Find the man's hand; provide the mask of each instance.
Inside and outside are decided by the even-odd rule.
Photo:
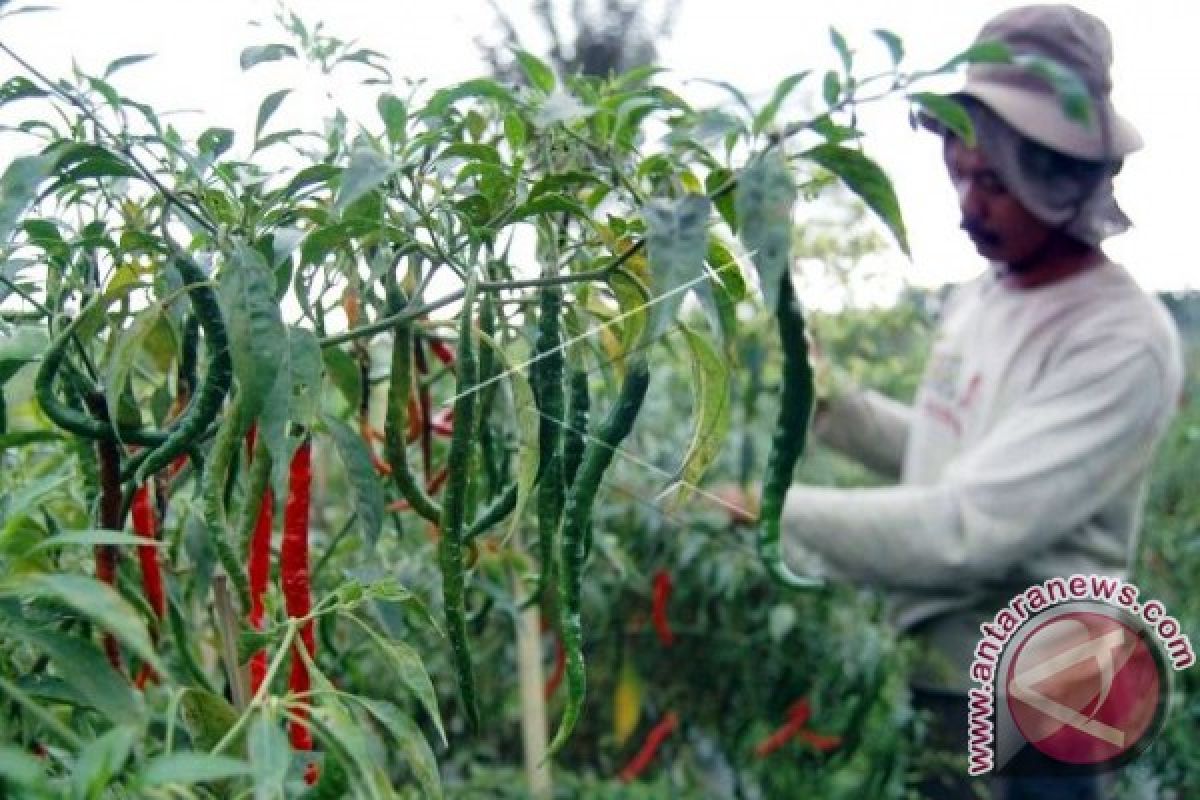
[[[713,503],[720,506],[729,514],[731,523],[735,525],[752,525],[757,522],[759,509],[759,487],[743,488],[735,484],[720,484],[707,490],[706,495]]]

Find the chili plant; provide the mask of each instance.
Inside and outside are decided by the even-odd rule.
[[[793,587],[820,588],[786,570],[779,555],[778,505],[802,449],[812,395],[800,310],[788,277],[794,205],[840,178],[906,247],[899,205],[885,174],[860,148],[856,106],[897,93],[961,130],[962,110],[911,88],[920,77],[1005,53],[979,47],[930,72],[907,71],[895,36],[880,35],[894,63],[880,74],[857,75],[853,51],[834,33],[840,67],[825,74],[815,113],[784,121],[790,95],[818,78],[804,71],[783,80],[760,109],[734,90],[735,112],[696,109],[647,68],[602,80],[560,76],[531,54],[521,52],[522,86],[481,78],[430,92],[393,79],[382,57],[289,17],[283,20],[291,38],[245,49],[242,69],[306,58],[323,70],[368,69],[379,118],[352,122],[337,111],[322,132],[269,129],[289,90],[263,98],[251,142],[215,126],[192,140],[120,88],[120,71],[147,57],[119,57],[100,74],[44,75],[27,54],[0,43],[16,72],[0,93],[30,154],[12,161],[0,176],[0,378],[5,382],[4,526],[0,536],[0,690],[4,703],[0,780],[30,796],[176,796],[394,796],[398,785],[441,796],[434,745],[463,747],[501,716],[506,694],[482,690],[479,638],[498,610],[540,609],[563,647],[564,709],[552,745],[530,761],[563,751],[585,708],[588,559],[596,553],[596,500],[612,464],[638,458],[626,445],[653,384],[651,358],[681,340],[692,363],[696,397],[692,439],[676,463],[644,477],[676,500],[696,490],[729,429],[730,369],[737,366],[740,303],[752,303],[748,265],[779,323],[783,410],[767,468],[760,549],[769,571]],[[644,771],[669,729],[661,727],[624,779]],[[678,312],[693,292],[706,322],[683,327]],[[448,651],[451,675],[425,670]],[[536,532],[536,547],[524,550],[520,530]],[[288,150],[289,167],[265,156]]]

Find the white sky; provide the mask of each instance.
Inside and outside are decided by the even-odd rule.
[[[242,74],[237,57],[244,46],[282,40],[270,18],[276,5],[266,0],[215,0],[205,3],[158,0],[62,0],[57,11],[0,20],[0,39],[51,76],[66,75],[72,59],[95,75],[117,56],[153,51],[157,57],[118,74],[113,80],[123,93],[162,109],[191,109],[175,123],[193,133],[210,126],[234,127],[243,143],[250,138],[259,101],[271,90],[295,88],[267,130],[293,126],[312,128],[336,105],[375,125],[374,93],[356,85],[325,87],[285,64],[266,64]],[[1126,264],[1146,288],[1200,287],[1192,245],[1198,227],[1193,193],[1200,184],[1200,170],[1184,139],[1196,128],[1195,33],[1200,13],[1186,0],[1079,0],[1078,5],[1103,17],[1113,32],[1116,53],[1114,102],[1140,128],[1148,147],[1131,157],[1117,183],[1118,197],[1136,227],[1108,244],[1109,255]],[[674,80],[709,78],[729,81],[753,97],[764,97],[782,77],[803,68],[833,66],[827,28],[837,26],[866,62],[884,57],[870,30],[885,27],[903,38],[910,66],[932,67],[965,46],[988,16],[1019,3],[988,0],[953,2],[867,0],[823,3],[774,0],[739,0],[735,3],[682,0],[672,39],[660,45],[660,64],[670,69]],[[388,54],[394,75],[428,79],[435,86],[472,78],[486,71],[471,40],[479,33],[495,36],[492,14],[483,0],[294,0],[289,6],[307,20],[325,19],[327,32]],[[888,264],[915,284],[936,285],[974,275],[984,266],[958,227],[957,210],[932,137],[910,131],[902,102],[865,110],[862,119],[868,151],[892,174],[910,230],[913,262],[892,254]],[[526,1],[506,2],[536,47],[538,28],[525,17]],[[684,85],[684,96],[695,104],[718,100],[699,84]],[[17,67],[0,54],[0,80],[13,75]],[[0,140],[0,162],[13,156],[13,142]],[[247,25],[251,18],[267,22],[262,29]],[[557,0],[565,11],[571,0]]]

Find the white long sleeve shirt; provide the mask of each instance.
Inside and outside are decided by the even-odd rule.
[[[819,554],[837,573],[890,590],[895,624],[924,638],[934,656],[913,680],[916,684],[963,691],[969,684],[969,663],[981,624],[1021,589],[1046,578],[1078,572],[1124,576],[1134,554],[1148,472],[1153,453],[1176,409],[1183,381],[1182,349],[1175,326],[1159,301],[1141,290],[1122,266],[1108,262],[1039,288],[1017,289],[989,273],[959,288],[948,303],[914,406],[909,408],[872,392],[854,392],[832,402],[816,431],[826,442],[885,474],[898,475],[900,486],[875,489],[791,488],[784,505],[785,555],[803,563],[806,550]]]

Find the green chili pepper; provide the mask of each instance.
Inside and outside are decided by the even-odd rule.
[[[570,390],[567,417],[569,421],[564,435],[563,456],[563,465],[565,482],[568,487],[573,483],[584,453],[589,417],[589,395],[588,376],[585,370],[573,367],[569,371],[568,382]]]
[[[203,381],[186,409],[169,429],[167,439],[138,467],[135,479],[140,485],[148,475],[153,475],[166,466],[178,455],[186,451],[190,445],[216,418],[232,383],[233,371],[224,321],[216,294],[203,270],[189,257],[180,253],[174,261],[185,283],[191,285],[190,297],[194,311],[205,334],[208,360]]]
[[[472,338],[472,308],[476,283],[473,275],[468,278],[463,303],[457,358],[458,371],[454,409],[455,419],[463,422],[454,426],[447,461],[448,474],[440,524],[438,559],[442,574],[443,594],[448,636],[450,640],[462,699],[468,724],[473,732],[479,730],[480,724],[473,671],[470,656],[466,624],[463,537],[473,430],[466,422],[473,419],[476,399],[477,363]]]
[[[560,725],[548,749],[548,756],[556,753],[568,739],[581,713],[586,692],[586,674],[582,648],[581,595],[585,532],[590,528],[592,509],[603,476],[612,461],[617,448],[630,432],[644,400],[649,384],[649,370],[646,360],[640,356],[630,360],[616,402],[594,436],[587,441],[580,467],[567,495],[563,521],[562,548],[558,586],[562,620],[561,636],[567,655],[567,675],[568,699]]]
[[[411,328],[405,323],[394,328],[385,438],[385,451],[393,480],[401,495],[418,514],[434,523],[440,522],[443,510],[429,494],[410,469],[407,456],[408,408],[412,390],[413,337]],[[393,281],[387,288],[390,313],[397,313],[405,304],[405,299]]]
[[[241,606],[244,610],[250,608],[250,593],[246,574],[243,568],[242,560],[233,546],[227,528],[224,510],[223,495],[226,479],[235,454],[242,439],[240,420],[236,407],[232,407],[229,411],[217,434],[209,455],[202,482],[203,514],[215,551],[237,594]]]
[[[779,415],[767,460],[762,492],[757,543],[760,558],[773,578],[788,588],[799,590],[812,590],[824,588],[824,580],[798,576],[784,563],[781,546],[781,519],[784,500],[791,483],[795,464],[804,451],[814,402],[813,372],[808,360],[803,316],[795,300],[789,276],[785,271],[782,277],[777,310],[778,325],[783,353],[782,387]]]
[[[563,360],[560,321],[563,294],[556,288],[546,288],[540,294],[539,323],[531,380],[531,384],[539,412],[539,474],[537,504],[538,546],[541,563],[538,585],[533,597],[543,598],[555,572],[555,541],[563,511],[565,495],[562,442],[562,422],[564,418]]]

